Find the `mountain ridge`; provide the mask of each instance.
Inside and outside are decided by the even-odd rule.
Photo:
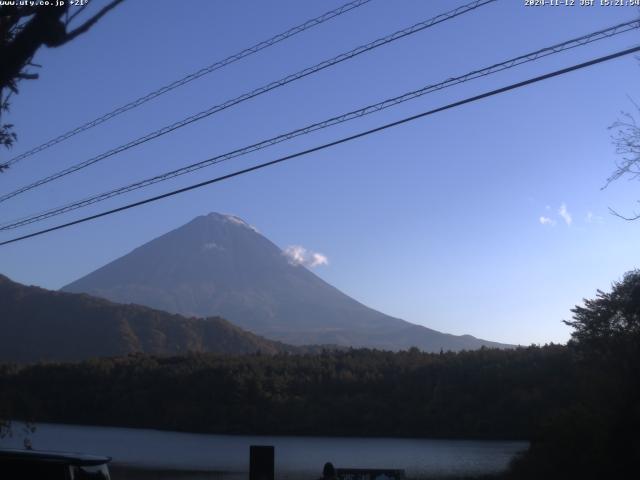
[[[134,304],[123,305],[89,295],[46,290],[39,287],[22,285],[0,274],[0,355],[0,360],[20,363],[42,361],[77,361],[97,357],[119,356],[135,353],[143,353],[161,355],[173,355],[204,352],[227,354],[265,353],[270,354],[299,351],[299,349],[265,339],[234,325],[220,317],[198,318],[189,318]]]

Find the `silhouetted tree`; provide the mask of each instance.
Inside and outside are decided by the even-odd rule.
[[[29,71],[29,67],[38,66],[31,63],[38,49],[43,46],[52,47],[61,47],[86,32],[111,10],[124,0],[112,0],[99,11],[75,28],[69,29],[71,23],[87,4],[69,16],[69,1],[61,2],[61,5],[28,5],[0,6],[0,145],[11,147],[17,138],[12,124],[2,122],[2,113],[9,111],[9,100],[12,94],[18,93],[17,83],[22,79],[38,79],[38,74]]]
[[[616,163],[616,168],[607,181],[606,185],[622,177],[627,176],[637,179],[640,175],[640,125],[632,113],[622,112],[622,118],[615,122],[610,128],[614,133],[612,137],[612,141],[616,148],[616,153],[622,156],[622,160]],[[610,211],[615,215],[629,221],[640,219],[640,213],[634,212],[628,216],[623,215],[610,208]],[[640,115],[640,105],[632,101],[638,115]]]
[[[640,332],[640,270],[634,270],[625,274],[622,281],[614,282],[610,294],[598,289],[595,300],[584,299],[584,306],[576,306],[572,311],[574,315],[573,320],[563,322],[574,329],[572,336],[573,341],[582,344],[589,342],[607,340],[617,337],[637,336]]]
[[[579,478],[583,480],[609,478],[626,478],[627,472],[640,470],[640,440],[637,433],[640,428],[640,270],[627,272],[622,281],[614,283],[609,293],[598,290],[596,297],[573,309],[573,320],[564,322],[574,328],[568,349],[575,374],[571,382],[572,401],[541,425],[538,434],[533,440],[530,450],[513,465],[512,479],[553,479]]]

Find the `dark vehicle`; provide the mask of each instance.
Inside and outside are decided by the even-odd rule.
[[[8,480],[36,480],[40,479],[53,480],[81,480],[85,479],[110,480],[109,470],[107,464],[111,461],[110,457],[97,456],[74,453],[46,451],[26,450],[0,449],[0,478]]]

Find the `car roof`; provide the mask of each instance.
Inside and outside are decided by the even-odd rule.
[[[5,449],[0,449],[0,461],[9,459],[16,460],[23,460],[40,461],[64,463],[73,465],[86,466],[93,466],[105,464],[111,461],[111,457],[85,454],[81,453],[35,450]]]

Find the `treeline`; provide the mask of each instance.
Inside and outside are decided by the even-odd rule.
[[[571,380],[575,375],[566,347],[550,345],[512,350],[485,349],[459,353],[428,354],[413,350],[397,353],[368,350],[325,352],[319,355],[263,355],[225,356],[205,354],[166,358],[140,355],[108,359],[98,359],[77,364],[44,364],[22,367],[5,365],[0,368],[0,390],[6,401],[6,410],[0,416],[40,421],[156,428],[197,432],[225,433],[447,437],[472,438],[530,438],[536,426],[571,401]]]

